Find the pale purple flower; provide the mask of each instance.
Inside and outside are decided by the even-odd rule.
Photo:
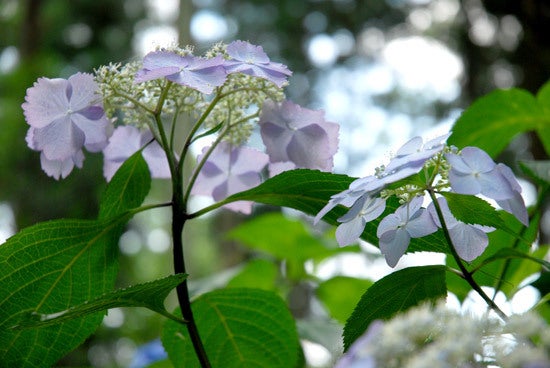
[[[456,219],[452,214],[444,197],[441,197],[437,199],[443,215],[444,221],[456,251],[460,258],[468,262],[472,261],[483,253],[488,244],[488,237],[486,233],[496,230],[492,227],[477,225],[473,225],[467,224]],[[438,227],[442,227],[433,202],[428,206],[428,210],[433,220]]]
[[[380,320],[376,320],[371,322],[366,332],[355,341],[344,355],[340,358],[334,368],[376,368],[377,365],[373,348],[373,342],[379,338],[385,324]]]
[[[245,147],[235,147],[225,142],[221,142],[213,151],[202,168],[192,189],[191,194],[212,196],[215,201],[220,201],[233,194],[255,187],[261,183],[261,178],[260,174],[268,162],[268,156],[264,153],[254,149]],[[247,214],[251,213],[252,206],[252,202],[248,201],[237,201],[225,205],[226,208]],[[207,147],[203,149],[203,155],[209,148]],[[202,155],[198,157],[198,161],[202,160]]]
[[[293,73],[284,65],[279,63],[271,62],[261,46],[256,46],[244,41],[234,41],[227,46],[227,53],[232,59],[225,61],[225,67],[228,73],[234,73],[238,72],[249,75],[262,78],[270,81],[280,87],[287,81],[287,77]]]
[[[454,192],[461,194],[470,194],[472,195],[481,194],[496,201],[504,210],[514,215],[519,221],[528,226],[528,214],[521,193],[521,187],[511,169],[503,164],[496,164],[486,152],[476,147],[465,147],[459,155],[455,154],[447,154],[445,156],[451,167],[449,174],[449,181]]]
[[[384,184],[377,185],[373,184],[380,180],[374,176],[369,176],[357,179],[350,183],[349,188],[332,196],[328,203],[320,210],[314,219],[314,224],[316,224],[329,212],[338,205],[342,205],[348,207],[352,207],[359,198],[369,194],[375,195]],[[375,189],[365,189],[366,186],[369,186]]]
[[[144,57],[143,64],[143,68],[136,73],[135,80],[138,83],[165,77],[172,82],[192,88],[202,93],[209,94],[213,92],[214,88],[223,85],[226,79],[226,71],[224,67],[224,58],[220,55],[209,59],[197,57],[190,55],[181,56],[173,52],[163,50],[151,52]]]
[[[451,166],[449,174],[449,180],[453,191],[460,194],[467,194],[474,195],[481,194],[496,200],[502,200],[514,198],[514,190],[499,170],[495,170],[496,164],[486,152],[476,147],[465,147],[459,155],[451,153],[444,155]]]
[[[26,121],[30,126],[26,139],[28,146],[34,150],[41,151],[41,161],[43,170],[49,175],[57,179],[64,178],[71,172],[75,165],[81,168],[84,157],[81,148],[85,147],[88,151],[95,152],[101,151],[105,146],[112,131],[111,123],[106,117],[101,104],[101,99],[98,93],[98,87],[91,74],[78,73],[71,76],[68,80],[59,78],[52,79],[46,78],[39,78],[27,91],[25,101],[22,105]]]
[[[263,106],[259,122],[261,129],[261,135],[271,162],[280,162],[291,161],[299,168],[319,169],[325,171],[331,171],[333,166],[333,157],[338,148],[338,138],[339,124],[325,121],[324,112],[306,109],[289,101],[278,102],[266,101]]]
[[[408,247],[411,238],[418,238],[428,235],[437,231],[437,227],[430,215],[422,206],[423,197],[415,197],[412,201],[401,206],[394,213],[383,218],[379,224],[377,231],[377,235],[379,238],[379,246],[381,251],[384,255],[387,263],[390,267],[394,267],[405,252]]]
[[[103,150],[104,158],[103,172],[105,177],[109,182],[116,172],[129,157],[146,145],[142,152],[142,156],[148,165],[152,178],[159,178],[166,179],[171,177],[170,169],[165,152],[156,141],[151,142],[153,135],[149,130],[141,130],[132,126],[120,126],[115,129],[107,147]]]
[[[398,150],[395,155],[386,166],[384,171],[381,176],[395,174],[397,171],[401,172],[400,176],[405,177],[418,173],[422,168],[427,160],[431,158],[436,154],[442,151],[445,146],[445,141],[450,134],[447,134],[431,140],[423,144],[423,141],[421,137],[415,137],[411,139],[401,147]]]
[[[343,246],[351,244],[358,240],[364,230],[366,224],[380,216],[384,212],[386,204],[385,199],[368,195],[364,195],[355,201],[355,202],[348,212],[337,220],[337,221],[341,223],[337,228],[336,233],[336,238],[340,246]]]
[[[496,168],[509,185],[513,192],[513,197],[509,199],[499,200],[496,201],[498,205],[502,207],[506,211],[512,214],[521,222],[526,226],[529,226],[529,220],[527,210],[523,198],[521,194],[522,189],[517,180],[511,169],[507,166],[503,164],[499,163]]]

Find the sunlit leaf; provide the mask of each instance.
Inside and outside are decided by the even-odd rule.
[[[284,301],[273,292],[257,289],[230,288],[213,291],[202,295],[192,302],[192,308],[207,355],[213,368],[267,367],[274,368],[283,368],[296,367],[299,357],[299,343],[294,321]],[[165,324],[162,335],[163,344],[175,366],[189,368],[200,367],[192,346],[186,327],[169,320]]]
[[[366,331],[371,322],[378,319],[387,320],[397,313],[402,312],[425,301],[434,301],[447,296],[447,290],[445,280],[445,266],[437,265],[406,268],[392,273],[376,282],[364,293],[352,314],[346,323],[344,330],[344,345],[346,349],[359,337]]]
[[[452,135],[448,138],[449,143],[460,148],[467,146],[476,146],[486,151],[490,156],[495,157],[506,147],[515,136],[521,133],[535,130],[543,136],[547,137],[549,133],[548,126],[550,126],[550,111],[544,109],[536,98],[527,91],[519,89],[510,89],[508,90],[497,90],[477,100],[468,108],[464,112],[452,128]]]
[[[447,201],[450,210],[454,217],[458,220],[468,224],[475,224],[493,227],[501,229],[505,228],[504,222],[500,217],[498,211],[487,202],[479,197],[468,195],[458,194],[450,192],[443,192],[442,194]]]

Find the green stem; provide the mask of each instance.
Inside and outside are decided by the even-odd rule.
[[[505,321],[508,317],[489,296],[484,292],[480,286],[474,279],[472,274],[465,267],[455,248],[446,225],[444,217],[434,192],[433,188],[428,188],[429,195],[432,200],[446,240],[449,245],[451,253],[457,264],[458,265],[464,279],[478,293],[491,309],[492,309]]]

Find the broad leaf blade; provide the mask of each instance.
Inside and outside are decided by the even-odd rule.
[[[373,283],[372,281],[358,278],[343,276],[335,276],[319,284],[316,290],[316,294],[319,299],[327,309],[332,318],[344,324],[350,316],[361,297],[365,292]]]
[[[378,319],[387,320],[397,313],[404,311],[425,301],[433,301],[445,297],[447,293],[445,278],[445,266],[435,265],[429,266],[412,267],[400,270],[390,274],[373,284],[362,296],[354,311],[346,323],[344,330],[344,345],[346,349],[359,337],[366,331],[371,322]]]
[[[546,114],[550,116],[550,80],[539,90],[537,95],[537,99],[539,103],[545,111]],[[537,133],[543,145],[547,155],[550,155],[550,130],[547,125],[546,127],[542,127],[542,126],[537,129]]]
[[[506,227],[504,222],[500,217],[498,211],[487,202],[480,198],[475,196],[469,195],[458,194],[450,192],[443,192],[442,194],[447,201],[450,211],[456,219],[467,224],[474,224],[493,227],[500,229],[504,229]]]
[[[117,247],[120,225],[127,218],[121,218],[117,221],[61,220],[43,223],[25,229],[11,238],[0,247],[0,278],[2,285],[0,292],[0,355],[6,367],[41,367],[54,365],[57,360],[80,344],[92,333],[103,318],[103,313],[42,329],[15,330],[9,329],[18,324],[22,318],[33,312],[45,314],[54,313],[98,296],[112,289],[114,284],[117,268]]]
[[[518,89],[497,90],[479,99],[468,108],[456,122],[452,130],[452,134],[448,140],[449,144],[462,148],[466,146],[476,146],[486,151],[490,156],[495,157],[504,149],[517,134],[534,130],[547,131],[550,124],[550,114],[544,110],[534,96],[526,91]]]
[[[100,219],[96,221],[76,220],[60,220],[42,223],[26,228],[11,238],[0,247],[0,279],[3,285],[0,295],[0,362],[8,367],[37,367],[52,366],[63,356],[78,346],[97,328],[103,317],[101,312],[53,326],[36,329],[16,330],[10,329],[31,313],[46,314],[57,313],[113,290],[118,268],[118,240],[123,229],[130,216],[126,211],[140,205],[149,190],[148,170],[140,155],[136,155],[122,165],[107,188],[100,206]]]
[[[263,367],[278,368],[296,367],[299,356],[299,344],[294,321],[283,300],[274,293],[265,290],[232,288],[213,291],[202,295],[192,303],[193,312],[208,356],[213,368]],[[169,320],[165,325],[162,335],[162,341],[175,367],[200,367],[192,346],[186,327]]]
[[[22,320],[16,328],[43,327],[48,325],[52,325],[90,315],[99,312],[104,312],[111,308],[128,307],[144,307],[165,316],[169,318],[175,319],[175,317],[169,314],[164,307],[164,299],[168,296],[169,292],[186,279],[186,274],[177,274],[151,282],[134,285],[127,288],[121,289],[105,294],[100,297],[75,306],[63,311],[49,314],[42,314],[34,312],[29,315],[27,320]]]

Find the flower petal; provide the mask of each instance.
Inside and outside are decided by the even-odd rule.
[[[404,228],[399,228],[399,229],[391,231],[386,232],[380,237],[379,246],[382,253],[385,257],[387,264],[391,267],[395,267],[400,259],[403,255],[408,247],[410,240],[410,236]]]

